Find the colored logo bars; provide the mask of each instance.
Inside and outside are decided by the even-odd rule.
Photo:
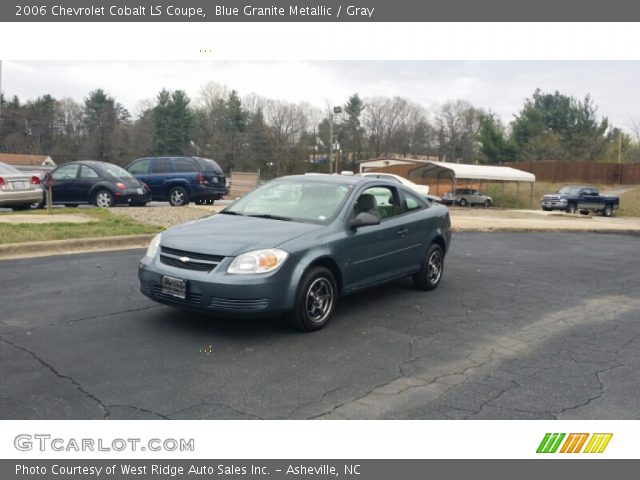
[[[567,435],[566,433],[546,433],[542,441],[538,447],[536,453],[603,453],[610,441],[613,435],[612,433],[571,433]]]

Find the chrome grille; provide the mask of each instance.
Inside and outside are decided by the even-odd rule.
[[[196,271],[209,272],[216,268],[217,266],[224,258],[223,256],[198,253],[185,251],[162,246],[160,254],[160,259],[161,263],[179,268]]]

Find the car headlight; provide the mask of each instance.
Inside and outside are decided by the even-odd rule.
[[[161,236],[161,234],[157,234],[151,241],[149,245],[146,253],[145,256],[149,258],[155,258],[156,255],[160,246]]]
[[[251,251],[240,255],[235,258],[227,269],[227,273],[236,274],[247,274],[266,273],[271,272],[279,268],[284,262],[288,256],[287,252],[277,249],[265,249],[261,250]]]

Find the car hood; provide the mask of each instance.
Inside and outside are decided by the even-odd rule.
[[[283,243],[322,227],[318,225],[297,222],[219,214],[173,227],[162,234],[161,245],[179,250],[225,256],[236,256],[241,253],[257,249],[277,247]]]

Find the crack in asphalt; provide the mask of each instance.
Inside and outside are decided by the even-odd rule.
[[[310,418],[314,419],[337,415],[350,418],[345,410],[349,405],[364,406],[371,412],[389,412],[393,407],[393,402],[389,402],[389,398],[394,397],[400,401],[403,394],[437,384],[441,386],[434,389],[435,399],[431,399],[434,403],[450,390],[463,386],[473,374],[489,364],[506,361],[531,349],[531,346],[547,341],[578,325],[593,323],[593,318],[599,319],[597,323],[615,320],[620,314],[638,307],[639,301],[628,297],[608,297],[588,300],[578,306],[548,314],[532,324],[526,324],[517,331],[500,337],[487,336],[485,346],[481,345],[457,361],[464,363],[460,367],[437,375],[429,374],[428,371],[415,373],[411,376],[406,375],[406,367],[430,357],[459,349],[465,344],[465,339],[444,350],[422,355],[414,356],[414,345],[429,335],[411,339],[408,346],[408,359],[398,365],[399,374],[381,384],[375,386],[358,396],[337,405]],[[514,376],[509,385],[484,400],[476,410],[467,410],[471,413],[464,418],[471,418],[479,414],[487,406],[499,408],[494,402],[508,392],[518,388],[524,388],[520,382],[538,375],[545,371],[551,371],[563,368],[564,363],[553,359],[552,366],[532,366],[536,371],[526,374],[504,370]],[[560,410],[538,411],[520,410],[530,414],[544,414],[556,418],[564,412],[582,407],[603,396],[605,387],[599,375],[624,365],[619,361],[620,351],[640,336],[638,335],[619,347],[615,353],[619,360],[614,366],[592,372],[601,388],[578,385],[583,391],[595,390],[600,392],[585,402],[568,406]],[[432,336],[426,346],[431,346],[437,336],[450,334],[458,322],[454,322],[447,331]],[[553,383],[569,386],[577,386],[567,382],[558,380]],[[446,378],[454,378],[454,384],[447,384]],[[609,363],[614,360],[609,360],[591,363]],[[570,359],[576,363],[581,362],[569,355]],[[421,309],[416,309],[421,317],[422,313]],[[525,363],[520,369],[529,367]],[[498,348],[490,348],[498,344]],[[452,407],[461,410],[465,410],[458,407]],[[612,303],[616,306],[611,308]]]
[[[244,412],[222,402],[208,402],[205,397],[200,403],[176,410],[167,414],[167,417],[170,419],[176,415],[182,413],[204,406],[220,406],[240,415],[257,419],[264,420],[265,418],[258,415],[247,412]]]
[[[53,322],[35,326],[28,328],[23,328],[4,333],[4,336],[11,335],[16,335],[21,333],[38,331],[43,328],[61,326],[93,320],[112,317],[128,313],[133,313],[161,307],[163,305],[156,304],[154,305],[148,305],[143,307],[130,309],[103,314],[84,317],[76,319],[68,320],[61,322]]]
[[[131,408],[131,409],[145,413],[148,413],[156,416],[162,419],[169,420],[171,419],[167,416],[157,412],[139,407],[129,404],[114,404],[112,405],[108,405],[108,408],[112,409],[115,408]]]
[[[0,341],[30,355],[43,366],[56,376],[69,382],[80,392],[86,397],[89,398],[95,402],[103,412],[103,419],[107,420],[110,419],[111,414],[109,408],[97,397],[84,388],[81,384],[72,377],[61,373],[54,367],[36,354],[36,353],[1,336],[0,337]]]

